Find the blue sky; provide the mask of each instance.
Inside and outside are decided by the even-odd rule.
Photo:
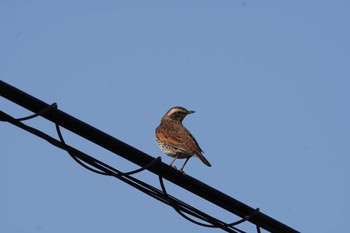
[[[154,131],[164,113],[172,106],[179,105],[197,111],[183,122],[196,137],[212,167],[208,168],[197,159],[191,159],[186,167],[186,173],[206,183],[284,223],[302,232],[344,232],[348,230],[348,210],[350,206],[349,159],[350,110],[349,106],[350,60],[349,1],[98,1],[10,1],[2,0],[0,4],[0,79],[48,103],[57,102],[60,109],[155,157],[162,155],[163,161],[169,163],[171,159],[162,154],[155,142]],[[119,181],[94,174],[80,167],[66,153],[31,135],[9,124],[0,123],[1,146],[0,183],[0,232],[94,232],[111,231],[138,232],[142,231],[163,232],[222,232],[200,227],[186,221],[171,209]],[[64,130],[68,143],[124,171],[132,170],[138,167]],[[231,222],[238,218],[168,183],[170,193],[221,219]],[[26,116],[29,112],[0,97],[0,109],[17,117]],[[54,126],[43,119],[33,119],[29,124],[54,135]],[[136,176],[157,186],[157,178],[149,172]],[[240,227],[250,232],[255,232],[250,224]]]

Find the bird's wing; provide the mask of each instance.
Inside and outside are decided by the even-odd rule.
[[[186,141],[188,141],[189,144],[192,144],[190,145],[188,145],[192,148],[196,148],[196,151],[203,152],[203,151],[200,147],[198,143],[192,134],[184,127],[187,132],[188,137]]]
[[[163,141],[164,141],[186,154],[197,155],[202,155],[202,151],[197,142],[193,136],[183,125],[175,124],[171,126],[172,130],[166,130],[166,134],[161,133],[161,131],[158,132],[158,138]],[[180,134],[177,132],[182,132],[180,131],[184,131],[187,133]]]
[[[167,132],[166,136],[164,133],[160,132],[157,133],[157,138],[162,141],[167,143],[171,146],[179,150],[184,153],[189,154],[190,151],[189,150],[183,142],[183,138],[178,135],[178,134],[171,132]]]

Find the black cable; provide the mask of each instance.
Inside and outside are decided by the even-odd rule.
[[[39,114],[41,116],[102,147],[142,167],[145,167],[156,159],[139,150],[79,120],[57,109],[50,109],[52,110]],[[184,175],[178,171],[161,162],[158,162],[147,168],[147,170],[191,192],[232,213],[237,215],[243,219],[253,213],[255,209],[203,183],[188,175]],[[37,113],[50,106],[49,105],[0,80],[0,95],[9,100],[27,109]],[[268,231],[273,232],[293,233],[298,232],[286,225],[260,212],[253,217],[246,220]],[[105,166],[97,161],[91,161],[95,168],[99,169],[103,172],[110,172]],[[64,147],[61,142],[52,140],[44,137],[48,142],[60,148]],[[27,128],[27,130],[37,135],[37,129]],[[170,206],[169,200],[160,197]],[[5,116],[0,114],[0,120]],[[82,161],[86,161],[79,156]],[[154,195],[152,190],[150,195]],[[120,173],[118,176],[122,176]]]

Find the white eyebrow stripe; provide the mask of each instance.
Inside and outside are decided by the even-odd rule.
[[[176,112],[181,111],[180,109],[176,108],[172,109],[171,109],[169,113],[166,115],[171,115]]]

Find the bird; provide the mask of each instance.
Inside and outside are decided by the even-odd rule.
[[[197,157],[207,166],[212,167],[208,160],[204,157],[203,152],[196,140],[190,132],[182,123],[182,122],[186,116],[195,112],[179,106],[176,106],[169,109],[162,118],[161,122],[155,131],[156,141],[163,153],[169,156],[174,158],[168,166],[172,166],[176,159],[186,159],[183,165],[179,171],[182,172],[186,164],[191,157]]]

